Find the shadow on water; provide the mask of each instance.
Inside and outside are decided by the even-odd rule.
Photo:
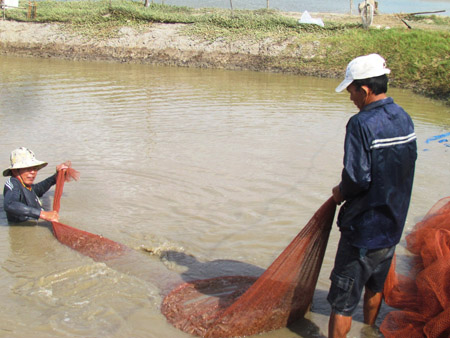
[[[322,330],[310,320],[305,318],[303,318],[288,326],[288,329],[294,333],[295,333],[302,337],[309,337],[326,338],[326,336],[322,334]]]
[[[266,270],[251,264],[233,260],[217,260],[202,262],[193,256],[185,253],[171,250],[161,252],[161,260],[164,261],[173,262],[180,266],[184,266],[188,269],[181,274],[182,279],[187,282],[195,280],[204,279],[227,276],[245,276],[258,277]]]

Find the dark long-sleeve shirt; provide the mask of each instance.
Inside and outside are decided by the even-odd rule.
[[[19,180],[13,177],[8,178],[5,184],[3,193],[4,197],[4,208],[9,222],[23,222],[32,219],[39,219],[41,211],[43,210],[40,199],[56,182],[56,174],[40,182],[32,185],[30,190],[23,186]]]
[[[397,244],[400,240],[405,222],[410,200],[413,182],[415,163],[417,157],[416,140],[413,123],[410,117],[401,107],[394,103],[392,97],[370,103],[348,121],[345,142],[344,166],[340,188],[341,193],[346,202],[341,208],[338,218],[338,225],[341,231],[355,247],[371,249],[386,248]]]

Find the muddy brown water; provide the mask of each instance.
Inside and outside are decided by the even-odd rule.
[[[49,162],[49,166],[39,171],[38,180],[49,176],[59,162],[70,160],[81,175],[80,181],[66,184],[61,204],[61,222],[109,238],[133,249],[133,257],[117,265],[94,261],[60,244],[45,223],[8,226],[4,212],[0,209],[0,337],[190,337],[168,324],[159,310],[163,292],[179,281],[231,274],[258,275],[277,257],[331,193],[331,189],[339,180],[342,162],[344,133],[347,120],[356,110],[347,95],[333,92],[338,80],[263,73],[222,71],[93,62],[89,63],[24,58],[0,57],[0,123],[1,133],[0,162],[5,169],[9,164],[9,152],[16,147],[26,146],[33,150],[38,158]],[[410,113],[415,121],[419,152],[413,195],[405,234],[438,199],[449,195],[450,170],[450,148],[443,138],[426,141],[450,131],[450,108],[403,90],[390,89],[389,93]],[[317,288],[311,313],[291,327],[260,335],[265,338],[320,337],[326,335],[329,310],[326,297],[338,234],[334,226]],[[378,336],[363,325],[360,306],[351,331],[352,338]],[[400,271],[408,271],[408,255],[403,239],[398,248]],[[45,205],[52,205],[51,191],[44,199]],[[390,308],[383,306],[378,325]]]

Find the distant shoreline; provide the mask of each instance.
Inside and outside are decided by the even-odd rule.
[[[314,56],[314,45],[312,41],[310,48],[303,48],[304,52],[300,54],[295,50],[287,52],[285,45],[276,45],[269,41],[264,42],[238,41],[233,42],[225,41],[217,41],[212,43],[208,41],[200,41],[196,38],[184,35],[181,30],[187,24],[174,24],[152,23],[143,31],[128,27],[122,27],[119,36],[103,40],[96,40],[62,30],[63,25],[58,23],[31,23],[0,20],[0,54],[28,57],[55,58],[70,60],[104,61],[155,64],[186,67],[231,69],[232,70],[245,69],[258,71],[293,72],[286,69],[274,69],[270,67],[268,60],[272,58],[295,59],[301,56],[308,58]],[[300,73],[304,75],[313,75],[326,77],[337,75],[333,72],[322,72],[313,67],[304,67]]]
[[[25,57],[54,58],[82,61],[101,61],[152,64],[184,67],[273,72],[332,78],[342,77],[346,62],[351,56],[348,51],[343,50],[345,61],[341,64],[331,63],[327,60],[334,55],[328,56],[329,51],[334,46],[319,36],[312,34],[306,39],[302,39],[302,34],[292,38],[240,39],[232,40],[217,38],[209,40],[185,34],[183,29],[190,24],[178,23],[148,23],[137,28],[130,25],[120,27],[117,36],[105,38],[88,37],[76,31],[66,29],[64,23],[43,23],[0,20],[0,55],[11,55]],[[424,78],[428,87],[422,85],[423,81],[413,82],[407,80],[399,84],[395,76],[404,71],[397,71],[392,78],[392,86],[414,89],[418,92],[437,99],[441,99],[450,104],[449,94],[445,92],[448,82],[444,84],[443,95],[439,94],[433,95],[435,88],[440,91],[442,87],[434,87],[433,78]],[[332,13],[310,13],[315,17],[321,17],[325,21],[341,24],[359,24],[360,17],[355,15]],[[392,15],[376,15],[373,26],[381,30],[398,27],[405,31],[406,27],[399,17]],[[297,19],[301,17],[301,13],[290,12],[281,14]],[[431,23],[416,22],[414,26],[427,25],[427,29],[436,29],[428,27]],[[397,63],[405,63],[401,54],[397,53]],[[388,44],[396,44],[394,39]]]
[[[332,70],[319,68],[312,64],[305,63],[301,69],[295,69],[276,67],[271,67],[269,59],[274,58],[283,58],[288,64],[290,60],[295,61],[299,58],[311,59],[315,56],[318,46],[318,42],[312,41],[302,46],[301,50],[289,50],[289,40],[284,43],[269,41],[256,42],[252,41],[200,41],[195,38],[183,34],[182,29],[186,24],[174,24],[150,23],[144,31],[138,31],[133,28],[124,26],[120,31],[119,37],[97,40],[85,37],[63,29],[64,24],[8,21],[0,20],[0,54],[31,57],[52,58],[58,58],[70,60],[103,61],[156,64],[189,67],[233,69],[246,69],[250,70],[294,73],[324,77],[342,76],[341,71],[337,72]],[[340,23],[360,23],[360,17],[356,15],[333,13],[310,13],[325,20]],[[390,15],[378,16],[378,20],[383,27],[404,27],[400,20]],[[294,12],[283,12],[282,14],[296,19],[300,18],[302,13]]]

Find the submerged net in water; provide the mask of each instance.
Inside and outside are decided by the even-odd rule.
[[[400,311],[393,311],[386,316],[380,328],[385,337],[413,338],[417,337],[444,338],[450,337],[450,196],[437,202],[427,214],[422,221],[416,224],[414,229],[406,238],[408,250],[414,254],[414,264],[411,277],[395,273],[395,262],[393,263],[385,284],[384,295],[386,304],[402,310]]]
[[[257,279],[253,277],[237,276],[221,277],[184,283],[173,290],[164,298],[161,311],[172,325],[188,333],[204,337],[228,337],[247,336],[284,327],[290,323],[303,317],[308,310],[313,296],[323,259],[336,208],[334,201],[330,198],[314,215],[308,223],[266,271]]]
[[[52,222],[53,231],[56,238],[62,243],[97,261],[102,261],[118,257],[128,250],[129,248],[121,244],[108,239],[102,236],[83,231],[58,222]],[[64,183],[73,179],[78,180],[79,174],[77,171],[70,167],[70,163],[68,163],[70,168],[58,171],[57,181],[55,191],[53,205],[53,210],[60,212],[60,200],[62,195]]]

